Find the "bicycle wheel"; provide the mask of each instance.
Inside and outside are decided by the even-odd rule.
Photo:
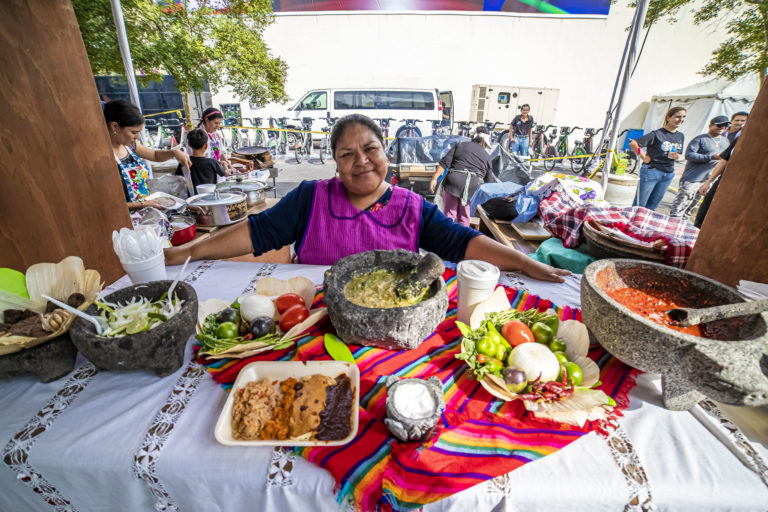
[[[257,130],[256,133],[254,143],[255,146],[262,146],[264,141],[263,142],[263,137],[261,131],[262,130]]]
[[[499,137],[498,142],[501,147],[505,150],[509,151],[510,147],[510,143],[509,132],[505,132]]]
[[[297,163],[302,163],[304,155],[303,140],[300,136],[294,136],[291,144],[290,136],[291,134],[287,137],[288,141],[289,147],[293,147],[294,153]]]
[[[583,155],[587,154],[581,146],[577,146],[573,151],[570,156],[575,158],[570,158],[571,169],[574,174],[580,175],[585,165],[586,159]]]
[[[543,162],[544,167],[546,171],[553,171],[558,160],[555,158],[559,156],[555,147],[555,146],[548,144],[545,149],[544,156],[545,160]]]

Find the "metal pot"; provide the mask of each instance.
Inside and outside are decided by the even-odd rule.
[[[195,217],[198,226],[221,226],[231,224],[245,218],[247,214],[247,202],[245,194],[241,192],[225,192],[220,194],[218,190],[212,194],[199,194],[189,198],[187,202],[189,209]]]
[[[241,181],[228,181],[217,184],[216,188],[221,192],[239,192],[245,194],[247,199],[247,206],[250,207],[264,202],[266,199],[267,186],[262,182],[247,180],[243,180]]]

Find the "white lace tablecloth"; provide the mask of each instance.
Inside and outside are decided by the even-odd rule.
[[[246,511],[341,511],[334,498],[332,477],[323,469],[280,449],[230,447],[217,444],[212,433],[227,394],[192,358],[189,346],[183,368],[163,379],[146,372],[118,373],[99,371],[80,355],[74,372],[59,380],[45,385],[28,376],[0,383],[0,438],[3,462],[0,466],[0,511]],[[713,510],[768,511],[768,451],[765,445],[751,441],[709,401],[695,412],[670,412],[661,407],[658,375],[642,375],[631,395],[631,405],[609,438],[591,433],[554,454],[424,508],[429,511],[595,511],[648,510],[693,511]],[[324,267],[205,261],[191,264],[184,280],[196,288],[200,300],[217,297],[231,299],[253,287],[260,277],[271,275],[283,278],[303,275],[320,284]],[[501,282],[530,290],[561,305],[579,306],[579,276],[571,277],[565,285],[543,284],[509,272]],[[758,421],[767,421],[764,411],[750,411]],[[117,289],[129,284],[126,277],[109,287]]]

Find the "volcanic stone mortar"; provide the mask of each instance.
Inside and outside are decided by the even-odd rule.
[[[183,302],[180,312],[161,324],[147,331],[122,337],[110,338],[97,335],[93,324],[78,317],[74,322],[70,330],[72,340],[77,349],[98,368],[117,371],[150,370],[160,377],[168,376],[182,366],[187,341],[194,332],[198,308],[198,302],[195,290],[188,284],[179,281],[174,293]],[[125,304],[135,297],[140,296],[155,301],[168,291],[172,281],[164,280],[124,288],[106,296],[104,300],[111,303]],[[98,312],[97,305],[91,305],[86,312],[95,316]]]
[[[669,266],[636,260],[608,259],[594,262],[585,269],[581,289],[582,320],[598,341],[612,354],[625,363],[641,370],[662,375],[662,395],[665,407],[674,410],[688,410],[706,396],[726,404],[756,406],[768,403],[768,314],[752,315],[710,323],[706,325],[719,333],[718,339],[704,338],[670,329],[631,311],[613,299],[605,292],[604,288],[627,287],[669,294],[682,307],[702,308],[719,305],[745,303],[744,298],[735,290],[706,277]]]
[[[443,383],[436,377],[430,377],[426,380],[415,378],[409,378],[401,379],[394,375],[390,375],[386,380],[387,393],[386,406],[387,417],[383,420],[391,433],[403,442],[418,441],[424,441],[431,437],[438,422],[445,408],[443,396]],[[435,409],[430,416],[423,418],[411,418],[401,414],[395,406],[394,395],[398,386],[411,383],[418,383],[425,386],[435,403]]]
[[[435,329],[444,318],[448,304],[446,285],[441,277],[432,283],[426,299],[412,306],[389,308],[369,308],[354,304],[347,299],[344,293],[345,286],[357,275],[369,273],[378,269],[386,269],[401,273],[408,273],[422,259],[419,254],[404,250],[377,250],[355,254],[341,259],[324,274],[324,298],[330,319],[342,341],[348,344],[357,344],[380,347],[392,350],[414,349],[418,347]]]
[[[42,382],[50,382],[58,379],[70,373],[74,368],[76,360],[77,352],[70,338],[69,331],[60,336],[33,347],[0,357],[0,378],[7,378],[25,374],[34,374]]]

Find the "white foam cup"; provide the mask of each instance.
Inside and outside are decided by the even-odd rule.
[[[464,260],[457,265],[458,291],[457,320],[469,325],[469,319],[474,308],[477,304],[490,296],[498,283],[500,272],[499,268],[492,264],[478,260]]]
[[[203,194],[212,193],[216,190],[216,185],[214,184],[201,184],[196,187],[198,194]]]
[[[135,263],[129,263],[121,261],[122,266],[130,278],[132,283],[135,285],[153,281],[166,280],[166,270],[164,258],[164,253],[162,252],[146,260]]]

